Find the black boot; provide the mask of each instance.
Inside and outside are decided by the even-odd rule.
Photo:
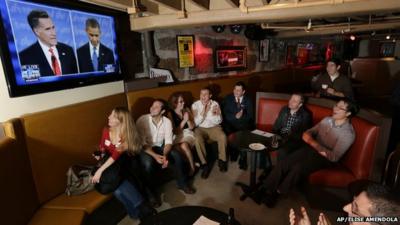
[[[247,161],[247,152],[240,152],[239,159],[238,164],[239,162],[239,168],[243,170],[247,170],[248,166]]]
[[[233,162],[237,161],[237,160],[239,156],[239,151],[235,148],[231,148],[230,155],[230,161]]]
[[[226,172],[227,170],[227,162],[226,161],[218,160],[219,171],[220,170],[222,172]]]
[[[208,165],[209,164],[204,164],[202,167],[202,169],[201,178],[206,179],[207,179],[210,173],[211,169]]]
[[[161,204],[162,204],[160,195],[155,191],[151,190],[148,188],[145,189],[145,190],[149,204],[151,205],[151,207],[157,208],[161,206]]]
[[[139,219],[142,220],[150,216],[152,216],[157,214],[157,211],[152,207],[151,207],[149,203],[144,201],[144,202],[141,203],[138,208],[139,212]]]
[[[255,202],[259,205],[262,203],[267,191],[265,190],[267,189],[262,186],[261,186],[256,189],[256,190],[249,194],[249,197]]]
[[[263,202],[268,208],[272,208],[276,205],[279,195],[279,193],[275,191],[271,191],[273,192],[267,192],[262,201],[263,201]]]

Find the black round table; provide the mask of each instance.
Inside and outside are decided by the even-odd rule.
[[[151,216],[141,221],[140,225],[191,225],[202,215],[208,218],[221,224],[222,225],[226,225],[228,218],[228,214],[215,209],[201,206],[182,206],[168,209],[158,213],[157,215]],[[236,220],[232,225],[241,225]],[[230,210],[227,208],[227,212]]]
[[[250,178],[249,185],[245,184],[241,182],[236,182],[236,185],[240,186],[244,193],[240,196],[240,200],[244,200],[248,197],[251,192],[253,192],[256,187],[256,174],[257,164],[256,166],[257,157],[261,154],[266,154],[266,159],[271,166],[271,160],[269,154],[269,152],[276,150],[271,147],[271,138],[253,133],[247,130],[242,130],[244,131],[239,131],[230,135],[230,141],[232,145],[236,146],[239,150],[251,153],[250,154]],[[260,151],[256,151],[249,148],[250,143],[258,143],[265,144],[266,148]]]

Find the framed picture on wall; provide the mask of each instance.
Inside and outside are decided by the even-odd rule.
[[[393,57],[394,55],[396,43],[394,42],[382,42],[384,43],[380,43],[380,57]]]
[[[216,48],[214,56],[214,60],[215,70],[216,72],[225,71],[242,70],[247,68],[247,56],[246,47],[244,46],[220,46]]]
[[[297,46],[292,45],[288,45],[286,51],[286,64],[289,65],[294,65],[296,62],[296,57],[297,59],[296,52]]]
[[[178,64],[179,68],[195,67],[194,66],[194,55],[195,57],[194,48],[194,36],[192,35],[177,35],[177,40],[178,60]]]
[[[269,60],[269,46],[270,40],[268,39],[263,39],[265,40],[260,40],[259,47],[259,61],[264,62],[270,61]]]
[[[312,44],[306,43],[301,43],[297,44],[297,50],[296,54],[297,60],[297,65],[301,65],[305,64],[309,61],[310,51],[312,50],[313,46]]]

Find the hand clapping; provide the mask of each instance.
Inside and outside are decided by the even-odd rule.
[[[235,116],[238,120],[239,119],[242,117],[243,113],[243,109],[241,109],[238,113],[237,112]]]
[[[189,120],[189,113],[188,112],[184,112],[183,117],[183,119],[185,122]]]
[[[165,157],[161,155],[156,154],[155,157],[154,157],[157,162],[157,163],[162,164],[164,164]]]
[[[206,117],[207,114],[210,109],[210,103],[212,102],[207,103],[207,104],[204,108],[204,109],[201,114],[203,116],[201,117]]]
[[[326,216],[322,213],[320,213],[319,218],[317,224],[318,225],[331,225],[331,223]]]
[[[293,208],[290,209],[289,216],[290,225],[311,225],[311,222],[308,216],[306,209],[303,207],[301,207],[301,215],[296,215],[296,214]]]
[[[214,105],[212,109],[213,116],[214,115],[219,115],[221,113],[220,109],[218,105]]]
[[[332,88],[327,88],[326,92],[331,95],[335,95],[335,90]]]
[[[296,214],[293,208],[290,209],[289,215],[289,219],[290,225],[311,225],[311,222],[308,216],[306,209],[303,207],[301,207],[301,215],[296,215]],[[326,216],[322,213],[320,213],[318,220],[317,225],[331,225],[331,223]]]

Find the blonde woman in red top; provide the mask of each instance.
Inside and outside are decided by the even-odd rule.
[[[122,202],[128,214],[132,218],[141,218],[157,213],[144,199],[136,186],[138,183],[135,179],[137,171],[134,170],[140,166],[136,162],[136,157],[141,151],[143,147],[143,142],[138,133],[135,125],[129,111],[124,107],[115,107],[108,117],[108,126],[104,127],[99,147],[101,152],[100,156],[95,154],[96,159],[100,160],[101,156],[105,161],[96,171],[91,181],[96,184],[95,189],[103,194],[107,194],[113,192],[116,198]]]
[[[105,161],[96,171],[92,179],[92,182],[98,184],[96,188],[100,193],[109,193],[113,191],[119,182],[117,178],[121,179],[121,173],[127,171],[122,171],[120,167],[124,167],[126,162],[128,162],[129,158],[125,153],[127,153],[131,156],[138,155],[143,146],[142,141],[136,129],[135,123],[134,123],[130,113],[125,107],[115,107],[108,117],[108,126],[104,127],[99,147],[101,152],[104,157]],[[101,160],[99,156],[95,156],[97,160]]]

